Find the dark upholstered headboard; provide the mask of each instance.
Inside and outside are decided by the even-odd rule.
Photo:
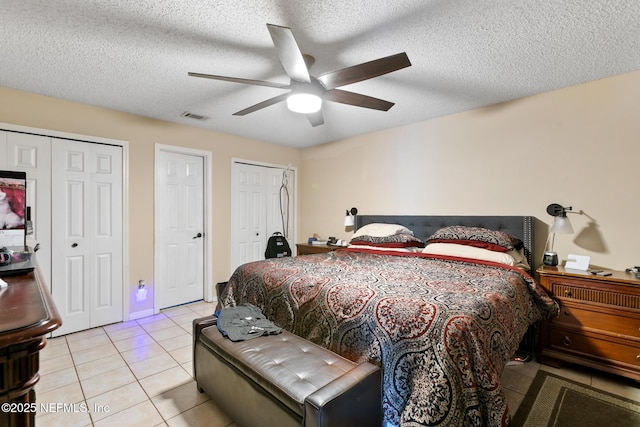
[[[534,220],[533,216],[432,216],[378,215],[357,215],[355,219],[355,230],[369,223],[389,223],[402,225],[413,231],[416,237],[425,240],[439,229],[446,226],[459,225],[485,228],[509,233],[522,240],[525,248],[525,254],[530,266],[534,268],[533,257],[535,253],[533,244]]]

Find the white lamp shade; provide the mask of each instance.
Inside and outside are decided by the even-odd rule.
[[[299,113],[307,114],[316,112],[321,109],[322,102],[322,98],[318,96],[313,94],[303,93],[293,93],[287,97],[287,105],[290,110]]]
[[[564,216],[556,216],[550,231],[556,234],[573,234],[574,231],[568,217]]]
[[[346,215],[344,221],[344,226],[347,227],[353,227],[354,225],[354,216],[350,215]]]

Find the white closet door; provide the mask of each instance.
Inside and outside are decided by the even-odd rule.
[[[293,203],[295,191],[294,186],[293,171],[276,168],[264,168],[266,175],[266,188],[267,202],[266,206],[267,212],[267,238],[275,232],[280,232],[289,238],[293,235],[292,231],[293,217]],[[290,246],[294,246],[293,242],[288,239]]]
[[[33,226],[33,238],[40,248],[36,255],[38,266],[47,284],[51,285],[51,185],[50,154],[51,137],[22,133],[0,131],[4,136],[5,150],[0,149],[0,153],[7,153],[2,167],[9,170],[27,172],[27,192],[26,203],[31,209],[31,218]]]
[[[63,326],[55,331],[53,335],[60,335],[123,320],[123,287],[122,278],[123,222],[122,189],[122,147],[99,144],[91,144],[61,139],[54,139],[51,150],[52,160],[52,240],[57,243],[52,256],[52,293],[63,320]]]
[[[281,168],[247,164],[237,162],[233,164],[232,191],[232,221],[231,268],[232,272],[239,266],[245,263],[264,259],[264,255],[268,238],[276,231],[286,234],[291,238],[294,227],[293,207],[295,202],[294,171]],[[284,232],[282,217],[280,210],[280,195],[283,182],[283,172],[287,177],[287,185],[289,197],[289,204],[283,204],[285,215],[285,229],[288,221],[288,232]],[[294,246],[293,242],[289,239],[290,246]],[[283,191],[283,200],[287,197]]]
[[[233,272],[238,266],[248,262],[263,259],[266,246],[267,233],[266,214],[266,190],[265,186],[266,178],[263,168],[257,166],[240,163],[235,163],[233,172],[234,188],[232,199],[233,206],[232,211],[232,244],[231,271]]]

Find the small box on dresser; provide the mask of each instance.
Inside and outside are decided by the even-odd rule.
[[[640,381],[640,281],[634,274],[618,271],[611,271],[611,276],[598,276],[590,273],[545,266],[538,270],[540,283],[545,289],[560,305],[560,314],[556,318],[543,322],[540,335],[539,362],[558,367],[567,362],[574,363],[605,371]]]

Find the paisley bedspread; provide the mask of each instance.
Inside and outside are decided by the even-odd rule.
[[[530,276],[518,269],[488,262],[474,261],[458,258],[346,249],[323,254],[265,260],[243,265],[234,272],[221,298],[221,305],[228,306],[249,302],[261,308],[266,316],[281,327],[355,361],[370,361],[383,367],[383,410],[385,423],[401,426],[504,426],[510,424],[509,410],[500,383],[500,377],[506,363],[515,352],[529,325],[537,321],[557,315],[558,307]]]

